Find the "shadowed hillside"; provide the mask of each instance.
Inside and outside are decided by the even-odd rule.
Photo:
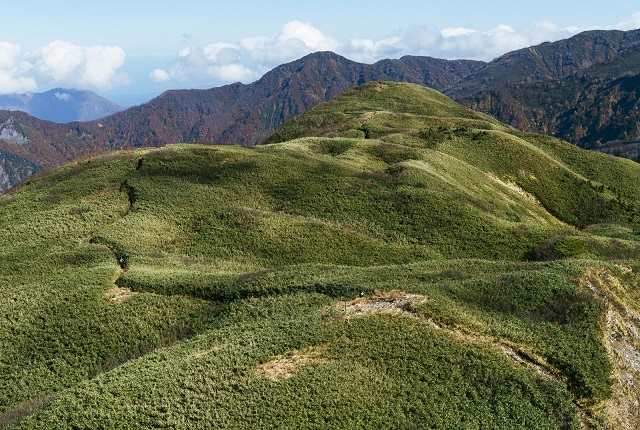
[[[640,138],[637,96],[640,70],[638,66],[640,57],[640,30],[626,32],[616,31],[596,31],[583,33],[566,40],[524,49],[508,54],[490,63],[465,79],[463,83],[448,90],[447,94],[469,107],[488,113],[519,129],[552,135],[582,147],[610,153],[638,161],[637,149]]]

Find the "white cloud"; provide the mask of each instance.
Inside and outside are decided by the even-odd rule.
[[[61,101],[69,101],[71,98],[71,94],[67,93],[56,92],[54,95],[56,99],[60,100]]]
[[[280,64],[294,60],[309,53],[323,50],[338,51],[341,45],[335,40],[309,24],[298,21],[291,21],[283,26],[278,34],[271,36],[261,36],[244,38],[238,44],[220,43],[215,43],[204,46],[189,46],[178,52],[170,69],[156,69],[149,74],[149,78],[156,83],[172,81],[197,81],[203,83],[209,82],[213,85],[222,82],[226,83],[239,81],[246,82],[256,79],[264,72]]]
[[[278,34],[271,36],[259,36],[242,39],[238,44],[222,43],[215,43],[204,46],[188,46],[177,53],[172,66],[168,69],[156,69],[149,74],[150,80],[157,83],[165,83],[169,81],[192,81],[215,84],[241,81],[248,82],[257,78],[265,71],[282,63],[294,60],[309,53],[324,50],[337,51],[340,46],[336,39],[326,36],[323,32],[309,24],[298,21],[291,21],[283,26]]]
[[[15,67],[18,57],[20,53],[21,49],[19,45],[4,41],[0,41],[0,69],[9,69]]]
[[[442,37],[446,38],[450,38],[470,36],[475,34],[478,32],[475,30],[466,28],[462,28],[446,28],[440,31]]]
[[[21,48],[19,45],[4,41],[0,42],[0,94],[22,93],[37,90],[37,85],[36,80],[32,77],[26,75],[32,67],[28,62],[22,61],[21,56]]]
[[[291,21],[283,26],[281,34],[277,36],[278,43],[287,43],[288,41],[296,39],[304,43],[309,48],[317,51],[320,50],[330,50],[335,49],[337,43],[334,39],[327,36],[319,30],[307,23],[303,23],[299,21]]]
[[[153,82],[157,82],[157,83],[170,81],[169,80],[171,79],[170,73],[163,69],[155,69],[154,71],[150,73],[150,77]]]
[[[126,59],[126,53],[122,48],[115,46],[110,47],[98,46],[84,47],[85,55],[84,69],[81,80],[86,86],[106,89],[127,82],[127,77],[123,74],[117,71],[124,63]]]
[[[406,55],[420,55],[451,59],[473,59],[487,61],[511,51],[548,41],[554,41],[570,37],[589,28],[567,27],[560,27],[548,21],[533,24],[530,28],[519,31],[508,25],[502,24],[487,30],[481,30],[463,27],[456,27],[439,29],[416,26],[407,29],[403,34],[377,41],[370,39],[354,39],[341,44],[337,52],[357,61],[374,62],[384,58],[396,58]],[[640,14],[634,15],[640,22]],[[634,25],[625,23],[629,28]]]
[[[37,70],[44,75],[50,76],[56,81],[63,81],[80,68],[83,62],[83,48],[68,42],[60,41],[55,41],[37,49],[30,57],[37,63]]]
[[[36,80],[31,77],[25,77],[15,76],[12,71],[0,70],[0,94],[9,94],[31,92],[37,90],[38,86]]]
[[[220,80],[228,82],[236,82],[243,81],[255,76],[253,72],[248,68],[240,64],[229,64],[225,65],[218,65],[210,67],[208,70],[211,75],[219,78]]]
[[[221,43],[217,43],[201,47],[193,46],[182,49],[177,55],[172,68],[168,71],[161,69],[156,69],[149,76],[155,82],[166,82],[170,80],[187,81],[217,81],[228,82],[247,81],[257,78],[257,74],[242,62],[240,48],[236,45]]]
[[[394,58],[402,54],[402,38],[397,36],[376,41],[369,39],[353,39],[349,41],[347,45],[343,46],[338,52],[355,61],[370,63],[382,58]]]
[[[28,59],[33,63],[40,78],[44,81],[48,80],[50,83],[64,85],[84,89],[92,88],[99,89],[107,89],[127,83],[127,76],[117,71],[125,63],[126,55],[123,49],[117,46],[82,46],[64,41],[53,41],[46,45],[38,48],[32,53],[28,55]]]
[[[506,52],[527,46],[527,40],[522,34],[518,34],[513,28],[507,25],[500,25],[487,31],[480,31],[468,29],[446,29],[442,30],[442,37],[440,45],[436,47],[445,57],[454,56],[475,59],[481,59],[486,60],[500,55]]]
[[[614,26],[615,29],[624,30],[632,30],[640,28],[640,12],[636,12],[631,16],[629,20],[619,23]]]
[[[573,26],[569,27],[560,27],[553,23],[548,21],[543,21],[535,23],[531,28],[522,33],[525,40],[521,42],[526,44],[522,47],[527,46],[564,39],[572,36],[582,31],[588,30],[588,28],[581,28]]]
[[[509,25],[503,24],[487,30],[481,30],[463,27],[456,27],[439,29],[414,26],[409,28],[403,33],[377,40],[366,38],[357,38],[339,41],[309,24],[298,21],[291,21],[283,26],[279,34],[271,36],[259,36],[242,39],[239,44],[242,56],[248,58],[255,70],[267,70],[285,62],[292,61],[309,53],[326,50],[335,52],[353,60],[370,63],[386,58],[398,58],[404,55],[424,55],[449,59],[462,58],[483,60],[488,61],[509,51],[550,40],[556,40],[572,36],[582,30],[576,27],[562,28],[548,22],[537,23],[523,31],[518,31]]]
[[[263,65],[269,67],[296,59],[309,53],[320,51],[337,51],[340,47],[340,43],[333,38],[326,35],[320,30],[308,23],[304,23],[296,20],[285,24],[282,28],[279,34],[272,36],[262,36],[245,38],[240,41],[240,46],[251,58],[255,62]]]
[[[9,42],[0,42],[0,93],[21,93],[35,91],[42,85],[59,85],[82,89],[108,89],[127,82],[127,76],[119,71],[125,61],[126,55],[122,48],[115,46],[111,47],[101,46],[82,46],[64,41],[54,41],[36,49],[32,52],[22,55],[20,46]]]

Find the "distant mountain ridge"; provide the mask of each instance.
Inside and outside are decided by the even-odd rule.
[[[106,129],[115,129],[116,144],[126,145],[126,139],[133,139],[133,146],[150,144],[154,146],[177,141],[194,142],[232,143],[246,145],[257,145],[289,119],[350,88],[374,80],[388,80],[418,83],[442,91],[485,63],[467,60],[451,61],[425,57],[404,57],[398,60],[383,60],[372,65],[358,63],[331,52],[319,52],[280,66],[269,72],[256,82],[246,85],[239,83],[206,90],[171,90],[143,105],[126,110],[101,121]]]
[[[640,51],[640,30],[630,31],[594,31],[582,33],[569,39],[514,51],[488,63],[468,60],[446,60],[427,57],[406,56],[396,60],[383,60],[373,64],[361,64],[330,52],[318,52],[277,67],[249,85],[238,83],[205,90],[171,90],[148,102],[98,120],[65,124],[52,124],[12,112],[0,112],[0,149],[20,157],[0,164],[0,176],[8,177],[8,171],[30,171],[16,166],[22,160],[40,170],[50,169],[65,161],[90,153],[124,148],[158,146],[178,142],[253,145],[261,143],[288,120],[350,88],[375,80],[398,81],[421,84],[442,92],[462,104],[490,115],[521,130],[555,135],[583,147],[611,152],[636,159],[640,140],[640,112],[636,95],[640,93]],[[9,188],[25,178],[14,173]]]
[[[616,155],[638,160],[637,143],[640,138],[640,118],[637,94],[640,89],[640,30],[626,31],[595,31],[582,33],[566,40],[523,49],[506,54],[465,78],[462,83],[444,92],[464,105],[489,114],[519,129],[552,135],[582,147],[611,153],[616,147]]]
[[[75,121],[89,121],[110,115],[124,109],[116,104],[90,91],[85,91],[60,88],[56,88],[42,93],[35,93],[0,95],[0,110],[21,111],[40,119],[60,123],[67,123]]]
[[[480,90],[487,90],[507,85],[520,84],[530,84],[536,82],[557,81],[581,74],[592,67],[610,63],[617,60],[624,54],[637,48],[640,41],[640,29],[631,32],[595,30],[581,33],[568,39],[558,41],[525,48],[510,52],[488,63],[484,67],[465,77],[464,82],[457,86],[449,88],[447,92],[458,99],[476,93]]]

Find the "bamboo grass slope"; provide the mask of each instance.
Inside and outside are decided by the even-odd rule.
[[[20,428],[110,428],[143,427],[200,428],[528,428],[634,427],[640,423],[640,412],[633,398],[640,373],[632,358],[640,349],[638,284],[640,167],[632,162],[582,150],[551,138],[524,134],[454,103],[435,91],[414,85],[376,82],[351,90],[289,122],[265,145],[254,148],[176,144],[162,148],[116,153],[76,162],[27,183],[0,199],[0,426]]]

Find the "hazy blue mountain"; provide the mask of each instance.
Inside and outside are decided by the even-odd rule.
[[[122,110],[122,107],[90,91],[85,91],[57,88],[41,93],[35,93],[4,95],[0,95],[0,110],[22,111],[40,119],[61,123],[66,123],[76,121],[88,121],[107,116]]]

